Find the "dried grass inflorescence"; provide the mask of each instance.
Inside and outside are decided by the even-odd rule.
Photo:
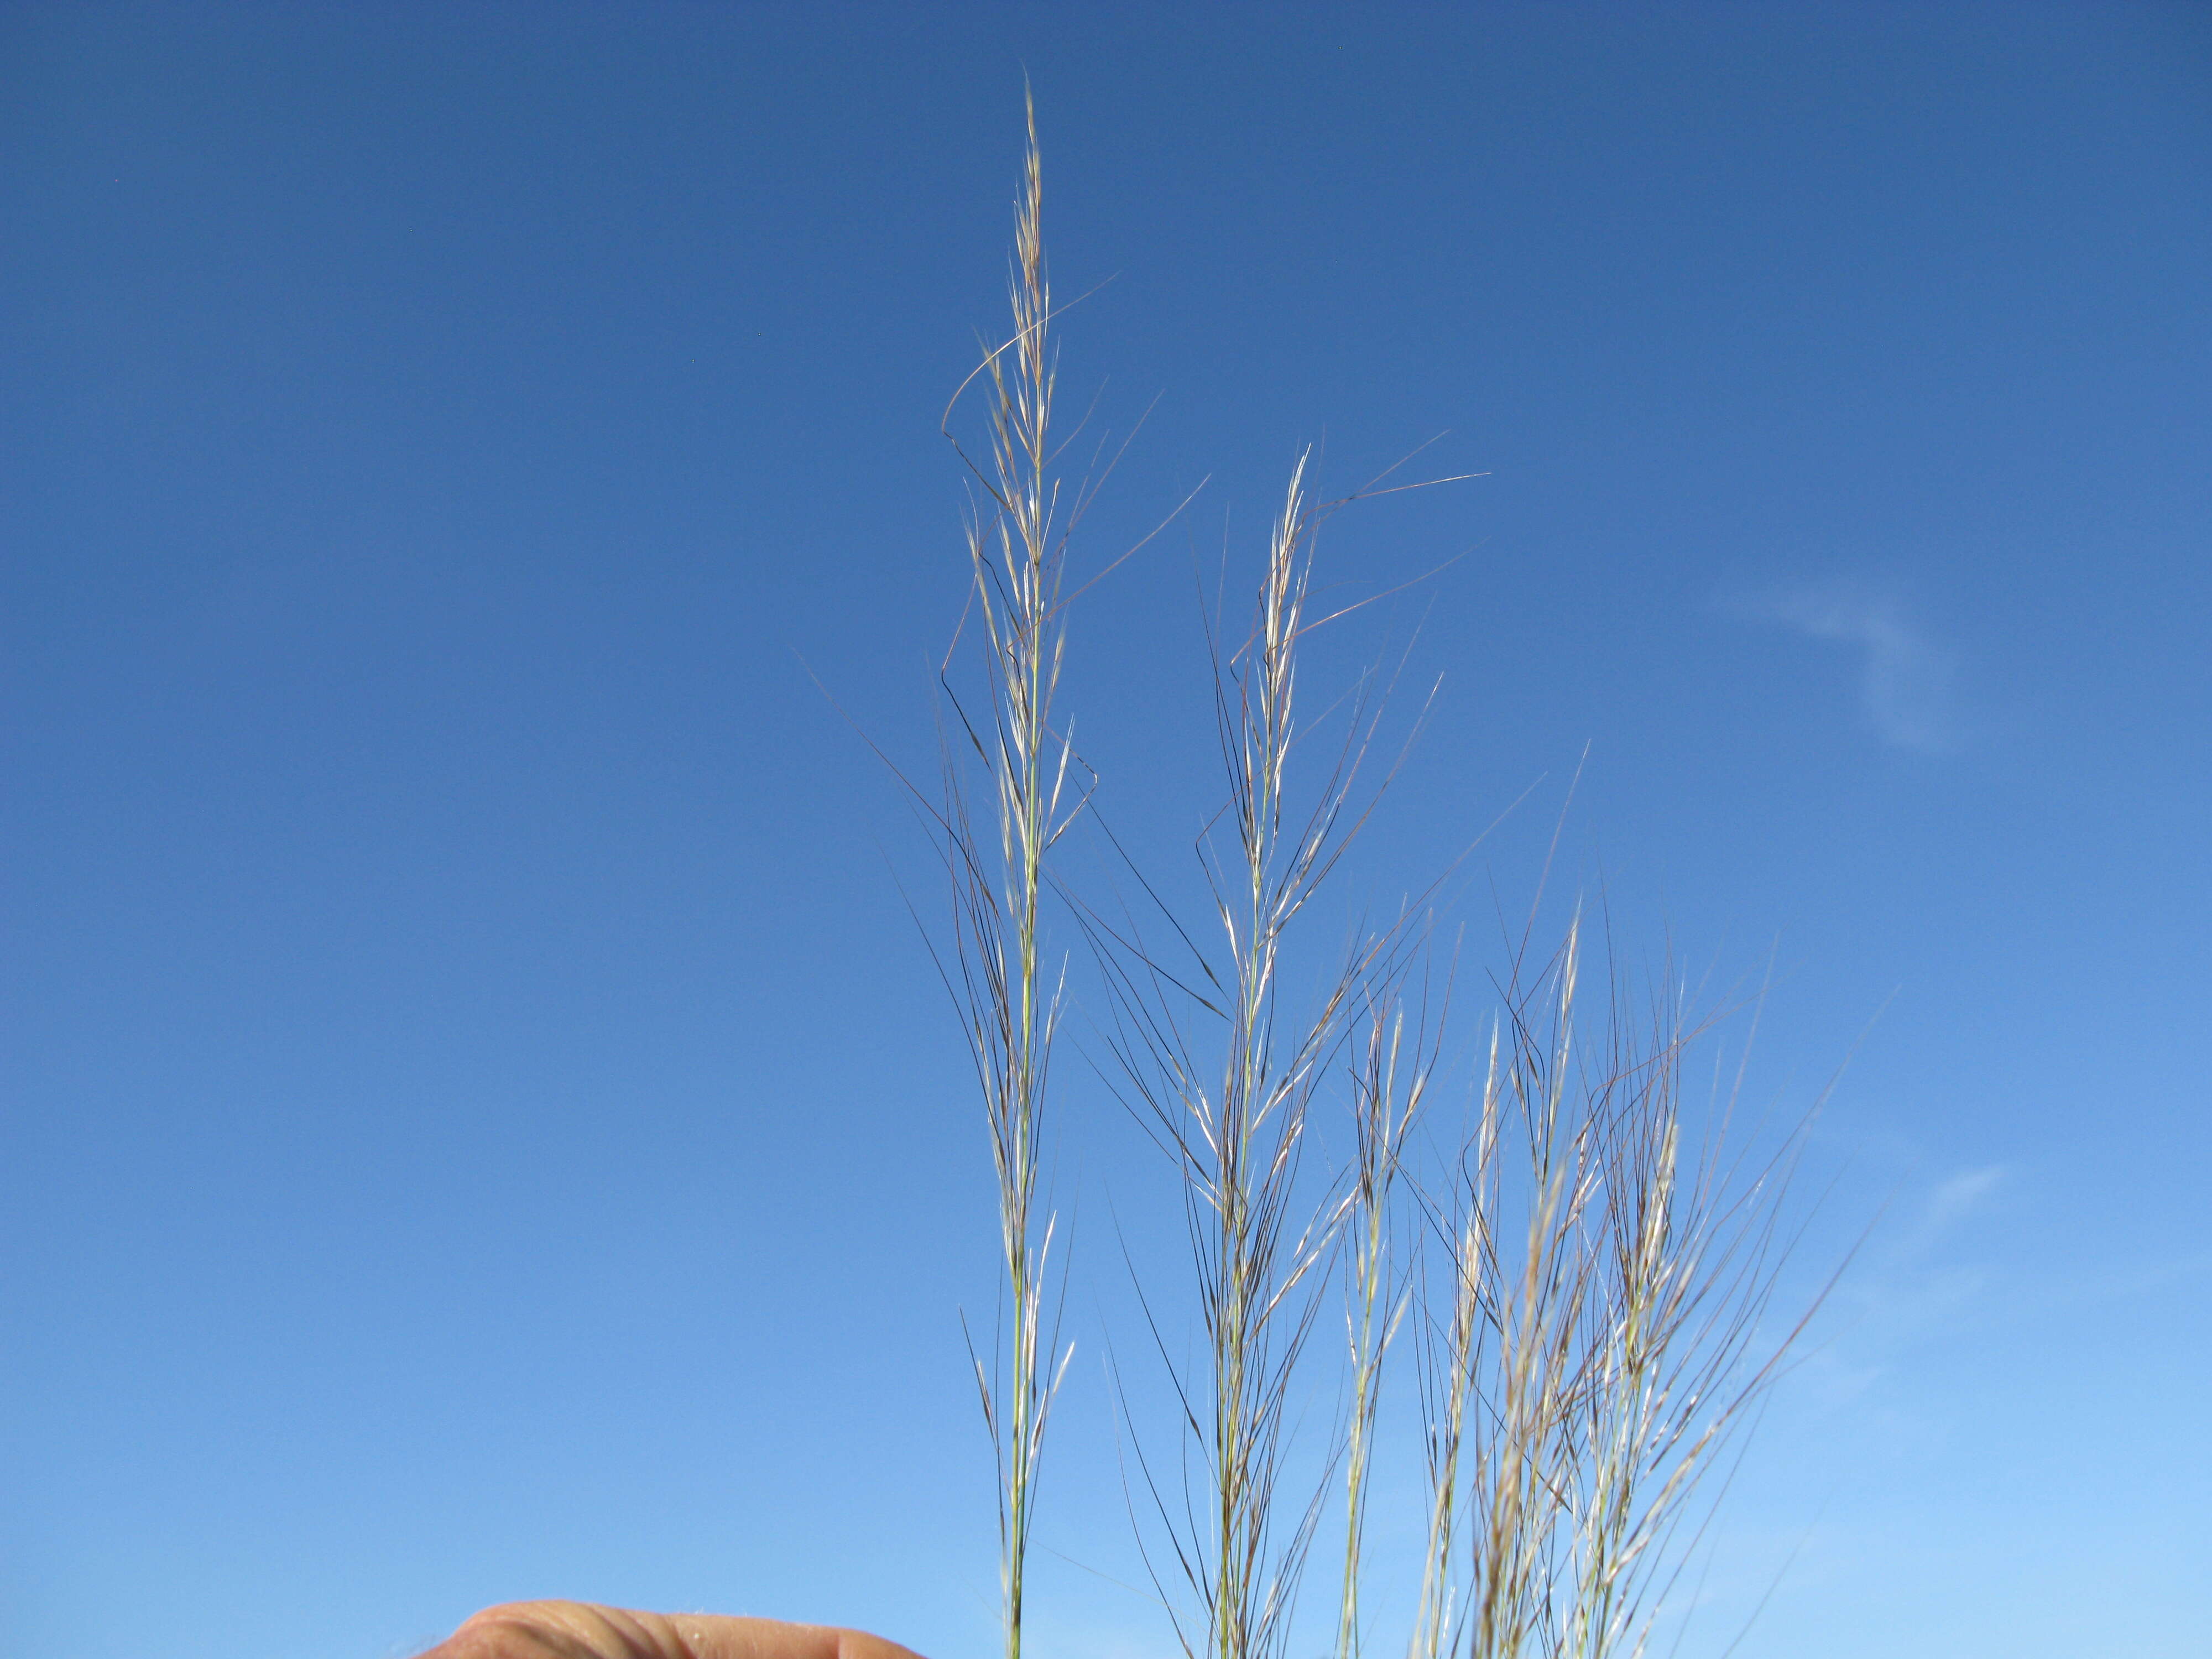
[[[1068,538],[1094,488],[1064,503],[1053,468],[1054,310],[1041,237],[1042,177],[1033,106],[1012,265],[1012,330],[956,393],[981,388],[989,434],[968,526],[971,606],[988,709],[964,707],[948,673],[941,791],[925,802],[953,896],[950,948],[938,956],[974,1060],[991,1138],[1005,1275],[1000,1340],[974,1363],[998,1468],[1006,1655],[1021,1659],[1025,1576],[1045,1429],[1069,1353],[1058,1344],[1054,1218],[1038,1210],[1049,1060],[1064,1008],[1065,970],[1045,961],[1044,903],[1057,894],[1097,970],[1110,1081],[1174,1167],[1183,1202],[1201,1358],[1177,1362],[1165,1303],[1139,1288],[1179,1410],[1174,1431],[1133,1432],[1154,1582],[1189,1659],[1279,1659],[1327,1494],[1291,1457],[1292,1404],[1320,1360],[1309,1342],[1331,1285],[1343,1286],[1346,1337],[1333,1441],[1317,1460],[1342,1486],[1344,1545],[1334,1642],[1337,1659],[1357,1659],[1365,1641],[1364,1540],[1389,1366],[1410,1329],[1428,1496],[1408,1659],[1603,1659],[1644,1651],[1655,1617],[1701,1534],[1706,1476],[1723,1465],[1805,1322],[1773,1332],[1767,1318],[1787,1245],[1778,1228],[1804,1123],[1766,1141],[1736,1133],[1734,1091],[1686,1112],[1685,1058],[1711,1033],[1670,987],[1640,1016],[1616,972],[1595,1022],[1582,994],[1585,928],[1579,914],[1548,954],[1509,935],[1476,1104],[1460,1141],[1430,1157],[1454,975],[1433,994],[1434,884],[1382,926],[1357,927],[1310,993],[1285,994],[1285,956],[1397,770],[1364,783],[1388,695],[1371,672],[1311,722],[1297,695],[1301,643],[1358,605],[1310,614],[1317,532],[1337,507],[1404,484],[1316,505],[1301,455],[1270,534],[1247,634],[1232,649],[1207,632],[1225,799],[1197,840],[1207,916],[1183,919],[1108,836],[1172,949],[1157,949],[1119,896],[1087,899],[1059,878],[1053,856],[1097,787],[1053,712],[1065,651]],[[1305,1167],[1315,1112],[1340,1100],[1349,1115],[1349,1167],[1318,1182]],[[1332,718],[1339,732],[1309,778],[1299,770]],[[975,774],[988,779],[988,811],[974,809]]]
[[[1053,728],[1052,708],[1064,656],[1064,581],[1068,523],[1051,470],[1050,428],[1054,380],[1049,283],[1041,238],[1042,174],[1032,105],[1010,283],[1013,332],[969,377],[985,385],[990,434],[988,459],[979,464],[961,451],[980,494],[967,524],[972,605],[983,642],[989,713],[975,719],[950,694],[957,736],[945,742],[941,803],[933,816],[954,902],[949,986],[953,991],[984,1100],[998,1192],[1009,1343],[995,1344],[988,1363],[969,1345],[999,1471],[1004,1632],[1007,1659],[1021,1659],[1026,1564],[1044,1434],[1068,1351],[1055,1364],[1047,1301],[1054,1220],[1036,1215],[1049,1060],[1062,1009],[1063,979],[1044,967],[1041,925],[1048,856],[1080,804],[1067,795],[1073,745]],[[993,813],[980,827],[965,778],[971,757],[988,778]]]

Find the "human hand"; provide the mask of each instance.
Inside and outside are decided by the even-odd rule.
[[[450,1638],[418,1659],[919,1659],[910,1650],[874,1636],[848,1629],[785,1623],[763,1619],[701,1614],[665,1615],[571,1601],[542,1601],[495,1606],[471,1616]]]

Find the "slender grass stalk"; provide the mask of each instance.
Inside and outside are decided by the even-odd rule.
[[[1357,942],[1310,1000],[1294,1014],[1281,1006],[1280,975],[1285,935],[1343,855],[1372,805],[1355,806],[1356,781],[1373,731],[1364,682],[1353,697],[1334,762],[1316,788],[1292,791],[1289,764],[1301,732],[1294,714],[1297,645],[1317,623],[1307,616],[1314,536],[1325,511],[1309,503],[1301,456],[1272,532],[1249,635],[1226,659],[1213,647],[1215,712],[1230,799],[1217,820],[1234,846],[1217,848],[1211,826],[1197,847],[1223,948],[1217,963],[1176,926],[1198,969],[1180,979],[1137,939],[1091,918],[1092,936],[1118,1018],[1110,1043],[1137,1113],[1179,1167],[1206,1349],[1204,1376],[1186,1376],[1155,1323],[1152,1331],[1182,1404],[1184,1428],[1205,1471],[1202,1492],[1187,1477],[1182,1505],[1168,1502],[1139,1443],[1138,1463],[1197,1609],[1194,1623],[1176,1615],[1177,1637],[1191,1659],[1265,1659],[1278,1653],[1322,1498],[1278,1515],[1289,1388],[1318,1308],[1314,1282],[1346,1205],[1304,1205],[1300,1169],[1310,1107],[1363,994],[1388,983],[1408,938],[1405,923]],[[1218,1058],[1193,1035],[1184,1010],[1194,1006],[1218,1024]]]
[[[969,807],[958,755],[946,745],[943,845],[955,892],[956,993],[985,1103],[997,1186],[1010,1346],[989,1366],[974,1358],[985,1417],[997,1456],[1006,1659],[1021,1659],[1026,1569],[1045,1427],[1068,1354],[1054,1366],[1045,1301],[1055,1221],[1036,1214],[1049,1061],[1062,1007],[1062,979],[1045,974],[1041,919],[1048,854],[1082,803],[1067,800],[1072,744],[1054,731],[1051,712],[1064,658],[1065,523],[1048,436],[1056,368],[1048,333],[1053,313],[1042,234],[1042,167],[1032,101],[1010,279],[1013,332],[961,387],[983,380],[991,437],[986,465],[960,451],[981,492],[966,529],[972,580],[970,610],[980,621],[991,708],[987,721],[973,721],[951,696],[966,744],[991,779],[996,834],[978,828]]]
[[[1460,1462],[1484,1329],[1484,1263],[1492,1258],[1499,1093],[1498,1031],[1493,1026],[1477,1134],[1462,1153],[1457,1209],[1445,1234],[1443,1258],[1449,1273],[1447,1319],[1439,1329],[1425,1278],[1418,1329],[1422,1336],[1421,1395],[1430,1494],[1430,1515],[1409,1659],[1437,1659],[1455,1644],[1455,1601],[1451,1565],[1461,1498]]]
[[[1341,977],[1316,1016],[1278,1044],[1278,974],[1285,932],[1324,867],[1334,813],[1328,806],[1286,840],[1284,833],[1287,765],[1292,744],[1296,653],[1310,578],[1310,532],[1301,457],[1274,528],[1252,635],[1231,676],[1217,677],[1217,701],[1239,860],[1215,881],[1214,897],[1233,972],[1226,1059],[1217,1090],[1184,1099],[1187,1164],[1212,1223],[1202,1248],[1202,1291],[1212,1352],[1212,1578],[1207,1592],[1208,1650],[1218,1659],[1249,1659],[1271,1650],[1287,1598],[1288,1564],[1271,1559],[1272,1498],[1279,1471],[1281,1418],[1289,1376],[1311,1314],[1303,1307],[1281,1326],[1277,1318],[1318,1257],[1306,1238],[1290,1239],[1287,1224],[1310,1091],[1352,983]]]
[[[1403,1164],[1407,1137],[1421,1113],[1437,1060],[1435,1035],[1424,1018],[1408,1036],[1404,1005],[1394,983],[1368,995],[1352,1084],[1355,1155],[1348,1209],[1347,1362],[1350,1368],[1350,1404],[1344,1435],[1346,1475],[1346,1546],[1336,1648],[1338,1659],[1358,1659],[1361,1646],[1360,1585],[1367,1503],[1385,1359],[1407,1304],[1393,1249],[1394,1194]]]
[[[1494,1245],[1518,1240],[1474,1265],[1483,1282],[1489,1350],[1474,1372],[1477,1391],[1470,1511],[1474,1546],[1467,1639],[1469,1659],[1517,1659],[1533,1645],[1547,1654],[1557,1560],[1553,1543],[1560,1516],[1571,1502],[1566,1419],[1583,1382],[1580,1315],[1587,1285],[1587,1265],[1575,1248],[1592,1194],[1591,1145],[1572,1115],[1573,1009],[1577,978],[1577,933],[1571,932],[1553,975],[1549,1030],[1532,1027],[1527,1002],[1508,997],[1506,1062],[1495,1074],[1496,1094],[1485,1103],[1487,1122],[1481,1138],[1495,1150],[1502,1127],[1516,1131],[1527,1157],[1527,1190],[1519,1215],[1510,1214],[1498,1188],[1503,1161],[1494,1157],[1477,1173],[1486,1189],[1470,1195],[1470,1206],[1488,1209],[1496,1219],[1480,1234]]]

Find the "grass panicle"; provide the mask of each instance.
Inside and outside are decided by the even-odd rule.
[[[1032,102],[1009,283],[1013,331],[954,396],[981,380],[988,410],[989,452],[981,464],[959,448],[977,489],[967,524],[971,606],[982,644],[989,714],[972,720],[947,678],[945,687],[960,741],[944,743],[942,808],[936,818],[954,899],[952,986],[985,1103],[997,1190],[1004,1273],[1001,1328],[1011,1323],[1011,1343],[994,1343],[990,1364],[971,1349],[986,1421],[998,1459],[1003,1632],[1006,1659],[1021,1659],[1026,1572],[1046,1424],[1072,1349],[1054,1359],[1057,1299],[1047,1309],[1055,1218],[1036,1214],[1051,1053],[1063,1010],[1064,975],[1046,971],[1042,922],[1050,852],[1083,804],[1071,791],[1072,741],[1053,726],[1053,706],[1064,661],[1066,544],[1074,514],[1064,514],[1049,437],[1056,364],[1049,332],[1053,312],[1042,236],[1042,165]],[[979,826],[965,780],[971,763],[990,778],[991,817]]]
[[[1559,949],[1531,980],[1517,966],[1504,981],[1479,1115],[1448,1198],[1431,1204],[1431,1235],[1448,1291],[1425,1305],[1422,1399],[1430,1462],[1431,1517],[1413,1657],[1604,1659],[1644,1652],[1658,1610],[1699,1534],[1699,1492],[1770,1386],[1804,1321],[1777,1334],[1765,1322],[1788,1245],[1778,1230],[1804,1124],[1759,1158],[1736,1139],[1733,1097],[1692,1121],[1684,1104],[1685,1059],[1711,1028],[1688,1021],[1677,995],[1634,1021],[1619,982],[1595,1037],[1578,1015],[1583,927],[1577,916]]]
[[[1412,1279],[1403,1273],[1397,1252],[1395,1198],[1413,1129],[1420,1120],[1438,1060],[1439,1030],[1431,1025],[1425,1000],[1409,1031],[1401,983],[1387,981],[1367,993],[1350,1080],[1355,1149],[1349,1189],[1342,1200],[1346,1267],[1346,1324],[1349,1405],[1342,1437],[1346,1486],[1345,1551],[1336,1646],[1337,1659],[1358,1659],[1362,1643],[1360,1595],[1363,1547],[1386,1357],[1408,1306]]]
[[[1179,1365],[1156,1321],[1152,1334],[1174,1382],[1197,1480],[1171,1499],[1139,1443],[1137,1462],[1192,1609],[1176,1617],[1178,1638],[1191,1659],[1265,1659],[1283,1650],[1291,1606],[1321,1511],[1320,1492],[1300,1503],[1278,1501],[1285,1468],[1285,1407],[1318,1308],[1319,1270],[1359,1199],[1317,1200],[1300,1177],[1310,1109],[1362,1006],[1384,1022],[1377,1084],[1391,1090],[1387,990],[1403,969],[1414,918],[1356,939],[1313,996],[1290,1008],[1281,989],[1286,940],[1316,892],[1338,866],[1389,778],[1369,792],[1358,781],[1376,732],[1372,676],[1352,691],[1334,756],[1313,786],[1297,787],[1291,761],[1304,737],[1297,705],[1298,646],[1333,616],[1309,616],[1315,538],[1333,504],[1311,502],[1301,456],[1273,527],[1247,637],[1226,653],[1211,632],[1214,713],[1228,799],[1195,844],[1218,948],[1211,954],[1193,941],[1208,930],[1174,925],[1191,963],[1173,962],[1144,945],[1133,924],[1109,929],[1093,915],[1093,942],[1116,1016],[1109,1043],[1128,1104],[1179,1170],[1206,1353],[1200,1375]],[[1369,1351],[1369,1375],[1352,1419],[1370,1425],[1389,1316],[1371,1307],[1353,1337]],[[1382,1123],[1370,1194],[1379,1201],[1393,1172],[1405,1103],[1395,1094],[1374,1106]],[[1364,1294],[1387,1304],[1381,1276],[1391,1271],[1379,1245],[1358,1259],[1375,1278]],[[1349,1495],[1355,1519],[1365,1495],[1364,1443]]]

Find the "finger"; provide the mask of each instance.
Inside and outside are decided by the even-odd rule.
[[[667,1615],[574,1601],[544,1601],[495,1606],[472,1617],[447,1641],[420,1659],[919,1659],[908,1650],[879,1638],[838,1627],[791,1624],[769,1620],[703,1614]]]

